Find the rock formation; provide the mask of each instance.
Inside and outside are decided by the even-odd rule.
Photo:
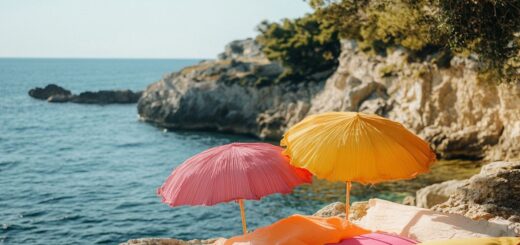
[[[475,175],[469,179],[455,191],[446,202],[437,205],[432,208],[434,210],[447,213],[455,213],[467,216],[473,219],[481,219],[498,221],[502,220],[506,220],[513,223],[512,225],[516,233],[520,235],[520,161],[514,162],[495,162],[484,166],[479,174]]]
[[[32,97],[37,99],[44,100],[48,100],[49,98],[54,96],[67,98],[71,96],[71,92],[57,85],[53,84],[50,84],[43,88],[37,87],[29,90],[28,94]]]
[[[416,202],[415,206],[423,208],[430,208],[438,204],[446,202],[452,194],[456,192],[459,187],[466,184],[467,180],[450,180],[444,182],[427,186],[421,189],[416,192]]]
[[[170,238],[142,238],[138,239],[133,239],[119,245],[206,245],[213,244],[217,239],[218,238],[213,239],[201,240],[196,239],[187,241],[183,240],[176,239]]]
[[[111,104],[115,103],[119,104],[136,103],[142,95],[142,92],[134,92],[130,90],[103,90],[95,92],[86,91],[76,95],[73,94],[68,90],[54,84],[50,84],[43,88],[38,87],[30,90],[29,95],[34,98],[54,103],[60,103],[69,102],[87,104]]]
[[[476,71],[477,63],[469,59],[454,57],[446,68],[437,67],[435,55],[422,60],[415,59],[404,50],[397,50],[387,56],[368,55],[358,50],[354,42],[343,41],[339,67],[332,75],[318,74],[305,81],[275,84],[271,82],[284,70],[277,63],[269,61],[260,53],[253,40],[231,42],[217,60],[204,62],[169,75],[147,88],[137,105],[141,119],[169,128],[209,129],[254,135],[261,138],[280,139],[286,129],[309,115],[329,111],[361,111],[379,114],[402,123],[408,128],[430,142],[440,158],[501,159],[511,159],[520,154],[520,84],[505,84],[497,85],[492,81],[480,81]]]
[[[274,80],[284,69],[277,64],[270,62],[263,56],[249,57],[241,57],[234,53],[227,52],[220,57],[236,57],[232,59],[220,59],[213,61],[207,61],[195,66],[188,67],[179,72],[171,74],[160,81],[149,86],[138,103],[138,111],[142,119],[170,128],[209,129],[255,135],[264,138],[275,138],[280,137],[287,125],[292,125],[303,118],[310,107],[310,99],[323,87],[323,82],[317,83],[284,84],[273,86],[262,86],[262,80]],[[247,50],[244,46],[241,50]]]
[[[115,103],[117,104],[136,103],[139,99],[142,93],[143,92],[134,92],[130,90],[103,90],[95,92],[86,91],[88,92],[83,92],[78,95],[74,95],[70,98],[70,102],[76,103],[89,104],[111,104]]]

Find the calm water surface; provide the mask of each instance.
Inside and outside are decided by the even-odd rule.
[[[185,131],[168,132],[137,121],[136,105],[105,105],[52,104],[30,98],[26,92],[33,87],[56,83],[76,93],[87,90],[127,88],[140,91],[164,74],[198,62],[197,60],[152,60],[0,59],[0,188],[0,244],[114,244],[138,237],[174,237],[182,239],[205,238],[241,234],[239,209],[236,203],[229,203],[208,207],[187,207],[171,208],[161,203],[155,191],[175,167],[190,156],[210,147],[237,141],[255,141],[251,138],[216,133]],[[249,228],[254,229],[294,213],[311,214],[329,202],[344,200],[344,184],[317,180],[311,185],[299,187],[290,195],[272,195],[261,200],[245,202]],[[398,201],[408,194],[425,185],[453,178],[463,178],[475,172],[479,163],[453,161],[439,163],[430,174],[424,175],[413,181],[404,181],[365,187],[353,185],[353,201],[377,197]]]

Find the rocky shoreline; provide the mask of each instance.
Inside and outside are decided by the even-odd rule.
[[[214,130],[253,135],[262,138],[278,140],[286,129],[309,115],[329,111],[359,111],[376,113],[402,123],[409,129],[431,143],[439,158],[448,159],[484,159],[492,161],[513,159],[520,154],[520,84],[496,84],[492,81],[482,81],[476,72],[478,63],[468,58],[454,57],[447,61],[440,53],[421,59],[414,58],[404,50],[397,50],[386,56],[365,54],[358,49],[355,42],[346,40],[342,42],[342,53],[339,59],[340,66],[334,71],[313,75],[304,81],[277,83],[271,81],[283,71],[282,66],[268,60],[259,52],[259,48],[252,39],[230,43],[217,60],[203,62],[167,76],[162,80],[148,86],[138,103],[138,112],[141,119],[166,128]]]
[[[520,184],[518,181],[520,178],[520,161],[513,161],[511,162],[496,162],[490,163],[481,168],[481,172],[466,180],[462,180],[454,186],[450,182],[446,182],[440,186],[450,187],[449,191],[437,186],[434,188],[426,187],[418,191],[415,198],[419,200],[425,195],[434,195],[446,197],[446,201],[435,205],[431,203],[425,204],[420,201],[417,203],[417,207],[432,206],[432,210],[444,213],[460,214],[474,220],[485,221],[498,224],[506,225],[520,237],[520,204]],[[141,238],[139,239],[133,239],[121,244],[124,245],[182,245],[211,244],[219,238],[203,240],[196,239],[187,241],[170,238]],[[320,217],[331,217],[333,216],[344,217],[344,213],[345,207],[343,203],[336,202],[328,205],[313,214]],[[349,215],[349,219],[353,222],[357,222],[365,216],[369,207],[368,202],[353,202]]]
[[[62,103],[69,102],[83,104],[124,104],[137,103],[142,94],[142,91],[134,92],[130,90],[103,90],[95,92],[87,91],[77,95],[66,89],[54,84],[50,84],[43,88],[36,87],[28,91],[28,95],[36,99],[43,100],[53,103]]]
[[[249,39],[230,43],[217,60],[204,62],[169,75],[162,80],[148,86],[138,103],[138,112],[142,120],[167,128],[180,129],[206,129],[253,135],[263,139],[280,139],[286,129],[309,115],[330,111],[359,111],[379,114],[401,123],[430,143],[440,159],[484,159],[488,161],[516,160],[520,155],[520,84],[496,84],[492,81],[483,80],[478,74],[478,63],[470,58],[454,57],[447,59],[441,53],[418,59],[400,48],[385,56],[365,54],[358,49],[355,42],[344,40],[338,68],[334,71],[309,77],[305,82],[265,83],[265,79],[273,79],[284,71],[280,65],[265,58],[254,41]],[[485,222],[507,223],[510,228],[520,235],[520,184],[520,161],[490,163],[483,167],[480,173],[466,180],[453,180],[429,186],[417,191],[416,195],[405,198],[404,203],[445,213],[454,213]],[[215,239],[185,241],[166,238],[128,240],[127,244],[211,244]],[[341,215],[345,204],[333,203],[314,214],[325,217]],[[366,214],[367,206],[365,202],[353,205],[351,216],[357,220]]]

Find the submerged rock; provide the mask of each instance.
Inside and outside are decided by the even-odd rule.
[[[54,97],[67,98],[71,96],[71,91],[65,89],[57,85],[53,84],[50,84],[43,88],[37,87],[29,90],[28,94],[32,97],[38,99],[43,100],[47,100],[51,97]]]
[[[481,219],[498,221],[505,220],[512,222],[511,226],[514,228],[516,233],[520,235],[520,160],[513,162],[495,162],[484,166],[479,174],[475,175],[469,179],[455,191],[446,202],[437,205],[432,208],[434,210],[449,213],[455,213],[467,216],[473,219]]]
[[[61,103],[68,102],[88,104],[111,104],[115,103],[120,104],[133,103],[137,103],[142,94],[142,91],[136,92],[129,90],[103,90],[95,92],[86,91],[81,93],[78,95],[74,95],[68,90],[54,84],[50,84],[43,88],[34,88],[29,91],[29,95],[34,98],[44,100],[53,103]]]
[[[287,128],[298,122],[308,115],[330,111],[361,111],[379,114],[402,123],[409,129],[428,141],[442,159],[463,158],[477,159],[486,158],[490,160],[507,159],[520,155],[520,84],[505,84],[497,85],[491,81],[479,81],[475,61],[454,56],[449,66],[437,66],[434,61],[411,61],[406,51],[398,50],[384,57],[368,55],[360,51],[354,42],[343,41],[339,65],[334,73],[319,74],[302,81],[273,83],[277,76],[284,71],[280,65],[265,59],[256,43],[252,39],[232,42],[218,60],[207,61],[171,74],[148,87],[138,103],[138,113],[143,120],[168,128],[207,129],[254,135],[261,138],[280,139]]]

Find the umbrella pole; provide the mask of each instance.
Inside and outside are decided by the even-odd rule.
[[[351,183],[352,182],[348,181],[346,183],[346,195],[345,212],[345,218],[347,222],[349,221],[349,217],[350,201],[350,197]]]
[[[245,211],[243,199],[239,199],[239,203],[241,215],[242,223],[242,227],[244,235],[247,234],[247,227],[246,222]]]

